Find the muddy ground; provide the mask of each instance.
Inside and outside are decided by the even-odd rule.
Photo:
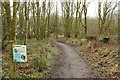
[[[54,60],[54,64],[51,71],[50,70],[49,77],[52,78],[96,78],[97,76],[93,70],[91,69],[89,65],[86,65],[88,64],[84,61],[85,60],[81,58],[73,48],[66,44],[60,42],[54,41],[53,41],[56,46],[61,53],[59,54],[61,55],[56,55]]]

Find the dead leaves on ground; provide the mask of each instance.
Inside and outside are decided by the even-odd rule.
[[[92,66],[94,70],[98,72],[101,77],[108,78],[115,78],[120,77],[120,70],[118,70],[118,63],[117,59],[119,59],[118,56],[119,58],[118,53],[118,45],[113,44],[115,43],[109,44],[110,43],[106,44],[102,43],[93,41],[84,41],[81,43],[80,41],[82,40],[75,39],[77,40],[72,39],[71,41],[69,38],[69,40],[65,42],[69,43],[73,45],[74,44],[74,46],[79,53],[80,55],[84,57],[89,64],[90,65]],[[81,44],[83,45],[75,46],[75,45],[79,45],[77,44]]]

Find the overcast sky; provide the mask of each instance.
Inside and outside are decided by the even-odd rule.
[[[88,7],[88,11],[87,16],[92,17],[97,17],[98,4],[98,0],[87,0],[87,2],[91,2]],[[57,2],[59,9],[59,14],[60,16],[62,12],[61,11],[60,1],[66,2],[64,1],[66,0],[60,0],[59,2],[58,0],[58,4]],[[116,2],[120,1],[120,0],[113,0],[114,2],[118,1]],[[118,10],[118,7],[115,9]],[[102,0],[102,1],[106,1],[106,0]],[[108,1],[112,1],[110,0],[108,0]],[[77,1],[77,0],[73,0],[76,1]],[[80,0],[78,0],[79,2]],[[80,1],[84,1],[82,0]]]
[[[89,16],[89,17],[97,17],[97,10],[98,8],[97,7],[98,7],[98,0],[87,0],[87,3],[89,1],[89,2],[93,2],[89,4],[89,7],[88,7],[88,13],[87,13],[87,16]],[[50,0],[51,2],[54,2],[54,6],[55,6],[55,4],[57,2],[58,5],[58,12],[59,12],[59,15],[62,15],[61,13],[63,12],[61,12],[61,5],[60,5],[60,2],[65,2],[66,0]],[[118,2],[118,1],[120,1],[120,0],[113,0],[115,3],[116,1]],[[11,5],[12,5],[13,0],[10,0],[11,1]],[[1,1],[7,1],[7,0],[1,0]],[[41,2],[45,0],[38,0],[41,1]],[[31,0],[31,1],[36,1],[36,0]],[[83,0],[78,0],[78,1],[83,1]],[[26,0],[22,0],[22,1],[26,1]],[[106,0],[102,0],[102,1],[106,1]],[[14,0],[14,1],[17,1],[17,0]],[[74,0],[74,1],[77,1],[77,0]],[[108,1],[111,1],[111,0],[108,0]],[[115,9],[118,10],[118,8]],[[55,9],[52,10],[54,11]],[[69,2],[70,0],[68,0]],[[21,0],[20,0],[21,1]],[[28,0],[29,1],[29,0]]]
[[[95,0],[91,0],[93,1],[89,0],[89,2],[91,2],[88,7],[88,12],[87,16],[92,17],[96,17],[97,11],[97,2],[99,1]],[[61,7],[60,4],[60,2],[58,3],[59,5],[57,6],[60,6],[59,9]],[[61,13],[60,11],[59,16]]]

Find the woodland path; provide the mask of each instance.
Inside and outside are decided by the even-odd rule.
[[[95,77],[94,74],[90,68],[86,63],[76,52],[73,48],[66,44],[59,42],[58,42],[54,40],[55,41],[53,41],[56,46],[59,50],[61,52],[60,55],[58,55],[54,61],[54,65],[53,68],[50,73],[52,75],[49,77],[54,78],[90,78]]]

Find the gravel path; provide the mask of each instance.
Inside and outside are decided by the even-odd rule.
[[[66,44],[55,41],[53,41],[57,47],[60,51],[61,52],[60,55],[58,55],[54,61],[54,63],[55,61],[54,66],[50,74],[51,74],[51,78],[90,78],[94,77],[94,73],[92,71],[87,65],[85,61],[77,54],[73,48],[68,45],[66,45]]]

